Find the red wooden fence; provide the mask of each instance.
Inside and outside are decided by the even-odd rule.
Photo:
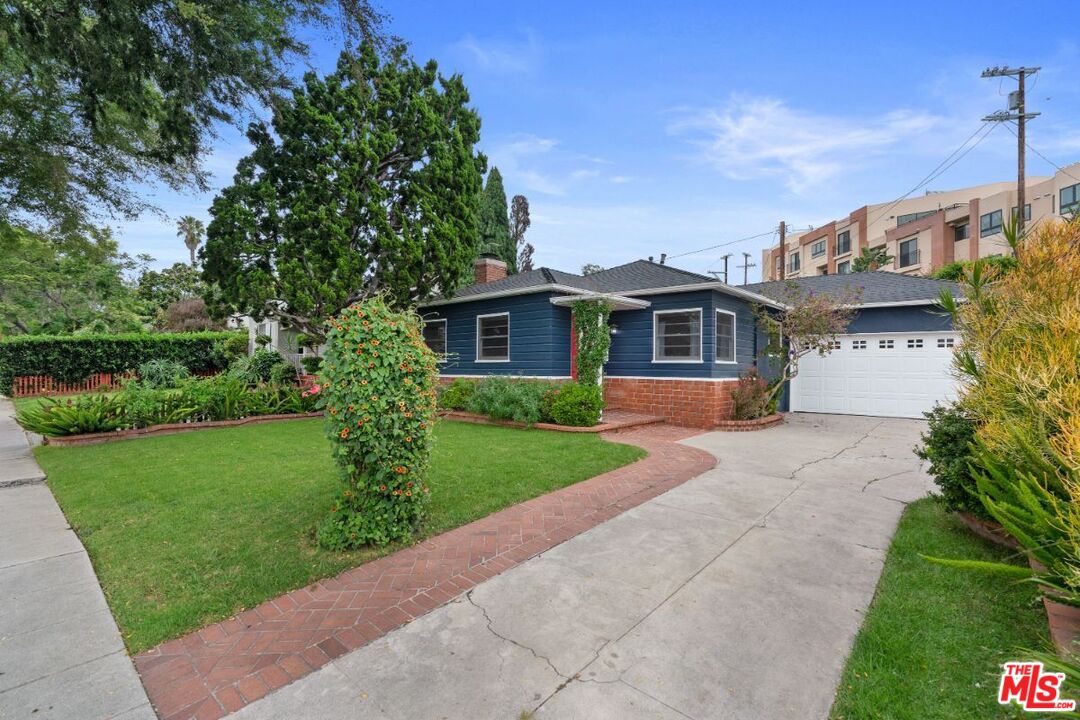
[[[80,382],[72,383],[61,383],[46,375],[26,376],[15,376],[13,384],[13,397],[28,397],[44,395],[59,395],[76,394],[100,391],[110,391],[119,389],[123,380],[133,377],[134,373],[113,374],[109,373],[96,373]],[[217,371],[201,371],[193,374],[204,377],[217,374]]]

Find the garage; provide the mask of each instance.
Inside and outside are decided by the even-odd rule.
[[[898,417],[919,418],[937,402],[955,397],[956,380],[952,376],[952,357],[958,336],[953,332],[914,332],[908,333],[854,334],[838,336],[833,348],[827,355],[809,354],[800,361],[798,374],[791,384],[791,411]]]

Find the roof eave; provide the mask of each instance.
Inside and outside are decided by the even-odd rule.
[[[646,295],[688,292],[700,290],[715,290],[771,307],[779,309],[784,307],[784,305],[768,297],[719,282],[705,282],[678,286],[670,286],[619,292],[620,295],[628,297]]]
[[[611,304],[613,310],[622,310],[643,309],[648,307],[652,304],[647,301],[628,297],[620,293],[606,293],[587,292],[576,295],[553,297],[549,299],[552,304],[558,306],[567,306],[581,300],[602,300]]]
[[[570,286],[548,283],[548,284],[483,293],[479,293],[466,296],[451,297],[447,299],[435,300],[419,303],[417,307],[433,307],[487,299],[491,299],[545,292],[560,292],[574,294],[582,294],[588,291]]]

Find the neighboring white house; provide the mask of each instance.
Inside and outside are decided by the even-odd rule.
[[[259,346],[258,341],[260,336],[268,337],[267,348],[278,352],[299,370],[303,370],[300,360],[307,354],[311,354],[309,350],[301,347],[298,341],[299,333],[293,329],[284,327],[280,321],[268,318],[258,321],[245,315],[239,318],[240,326],[247,329],[249,339],[247,352],[251,354]]]

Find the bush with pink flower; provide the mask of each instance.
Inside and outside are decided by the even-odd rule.
[[[437,359],[422,340],[420,317],[413,311],[394,311],[379,297],[351,306],[331,320],[326,349],[317,382],[310,390],[326,413],[327,430],[345,486],[317,532],[319,545],[331,549],[351,549],[366,545],[379,545],[408,539],[421,520],[429,492],[426,482],[436,407]]]

